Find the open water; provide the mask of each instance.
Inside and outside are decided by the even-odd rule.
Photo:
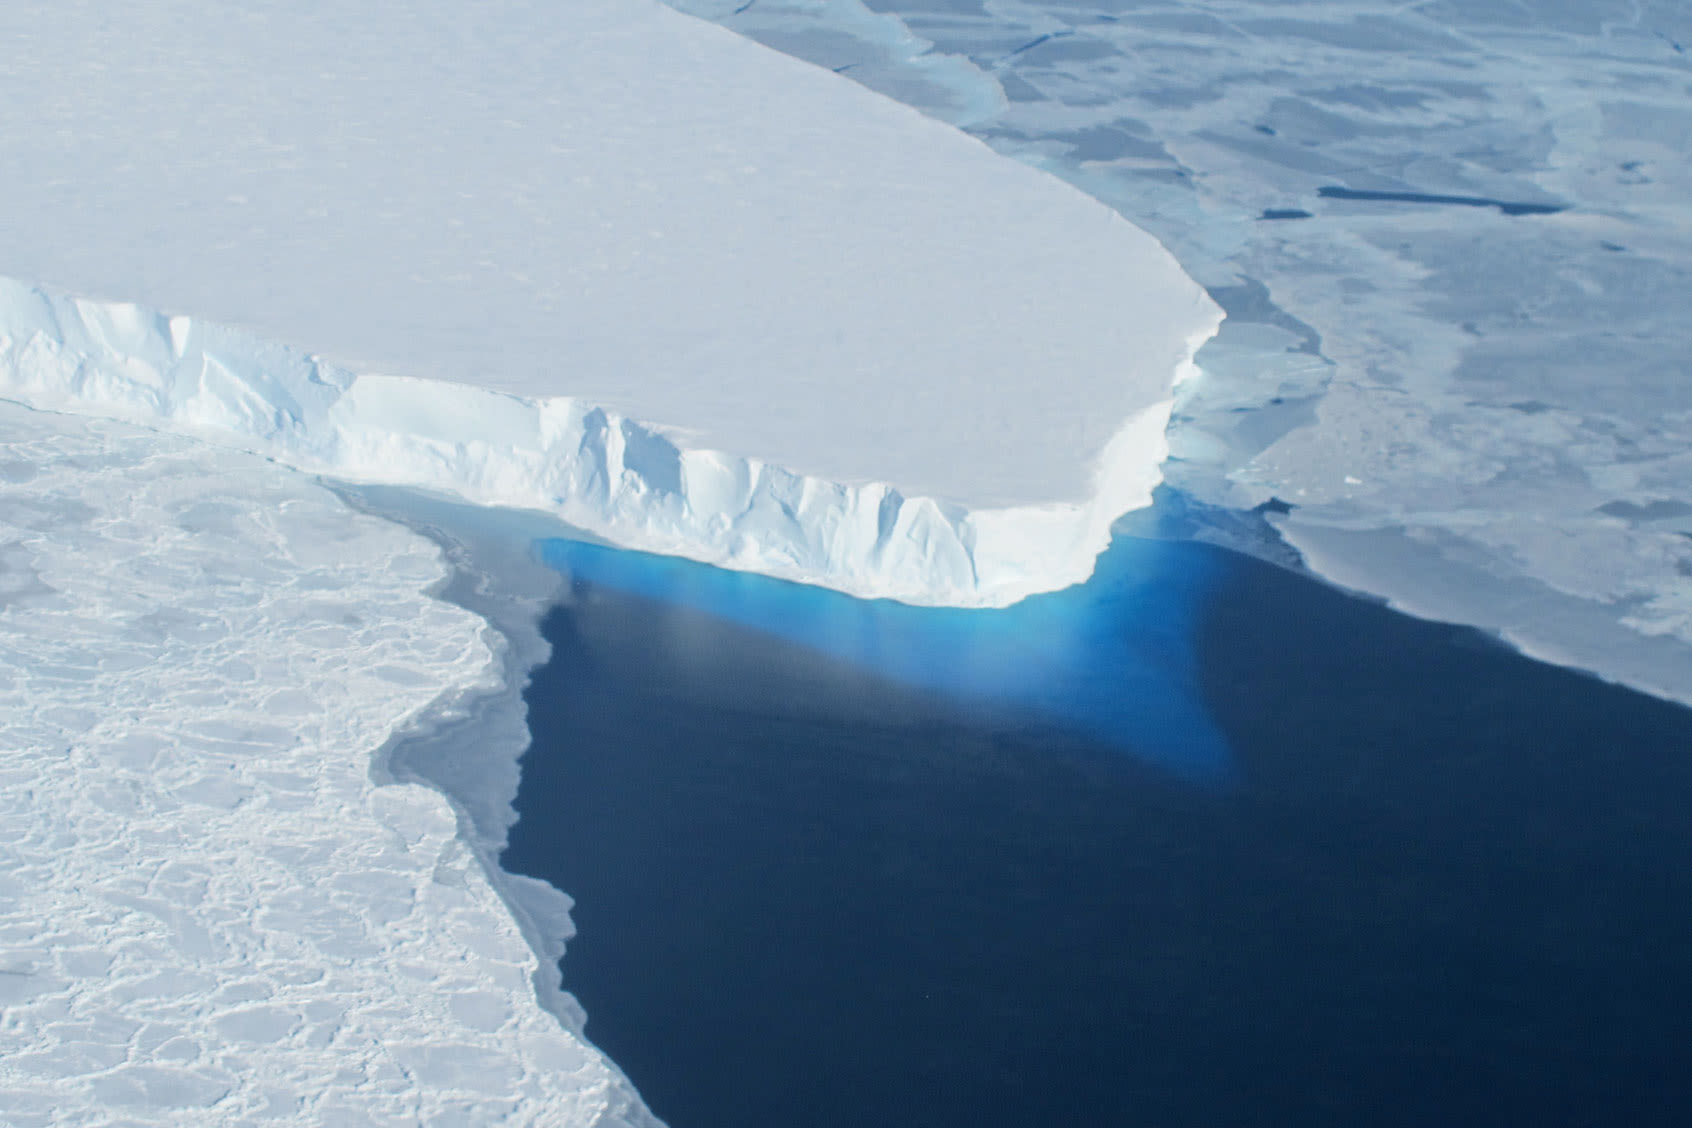
[[[549,541],[546,558],[573,576],[573,595],[544,624],[555,653],[528,691],[532,733],[505,867],[553,881],[578,900],[564,980],[588,1011],[588,1030],[674,1128],[925,1126],[1692,1125],[1692,712],[1523,658],[1473,632],[1410,619],[1282,570],[1207,546],[1120,538],[1090,584],[1003,612],[924,612],[613,550]]]

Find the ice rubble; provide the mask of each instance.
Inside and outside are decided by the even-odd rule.
[[[37,406],[108,415],[194,434],[336,476],[448,489],[473,500],[545,508],[620,543],[916,602],[996,605],[1085,578],[1117,515],[1146,501],[1158,480],[1172,389],[1221,314],[1156,241],[1088,197],[904,106],[649,0],[584,0],[564,6],[428,4],[394,22],[380,5],[270,0],[234,9],[152,0],[104,10],[13,3],[0,10],[0,119],[9,207],[0,216],[0,271],[23,280],[0,297],[0,394]]]
[[[479,619],[428,594],[445,572],[436,547],[394,524],[353,513],[325,489],[256,458],[107,422],[74,421],[0,404],[0,707],[7,719],[0,803],[7,832],[0,840],[0,1116],[9,1125],[355,1123],[644,1125],[655,1123],[619,1071],[536,1002],[538,959],[464,840],[447,800],[423,786],[374,786],[371,757],[443,689],[474,690],[499,674]]]

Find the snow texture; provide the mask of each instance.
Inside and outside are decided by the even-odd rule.
[[[0,311],[7,347],[0,393],[39,406],[103,413],[195,434],[350,478],[447,488],[474,500],[544,508],[620,543],[920,602],[999,604],[1085,578],[1115,516],[1146,501],[1158,481],[1172,388],[1222,315],[1158,242],[1085,194],[887,98],[648,0],[419,5],[396,21],[382,4],[267,0],[236,6],[150,0],[123,6],[7,5],[0,9],[0,111],[9,206],[0,218],[0,270],[59,298],[11,287]]]
[[[1492,628],[1524,649],[1692,703],[1692,398],[1687,394],[1692,317],[1692,8],[1656,0],[1467,0],[1460,2],[1197,0],[877,0],[766,0],[726,11],[712,0],[676,0],[730,27],[857,76],[942,118],[961,122],[997,149],[1064,177],[1159,237],[1229,314],[1172,418],[1167,481],[1203,503],[1243,509],[1276,497],[1294,508],[1276,522],[1315,570],[1409,610]],[[952,76],[952,91],[930,97],[915,77]],[[992,104],[984,83],[1003,93],[998,113],[959,112]],[[908,82],[882,77],[900,57],[910,61]]]
[[[372,759],[393,734],[441,694],[482,688],[500,673],[479,618],[426,594],[446,572],[435,546],[396,525],[352,512],[325,489],[258,459],[108,423],[40,415],[6,404],[0,423],[0,708],[8,720],[0,764],[0,1119],[9,1125],[536,1123],[609,1126],[655,1124],[618,1070],[536,1002],[537,959],[463,838],[447,800],[423,786],[373,784]]]

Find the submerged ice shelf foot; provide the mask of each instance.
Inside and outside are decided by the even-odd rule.
[[[1087,583],[991,611],[922,607],[855,600],[831,592],[705,568],[691,563],[560,539],[540,541],[537,558],[578,584],[621,593],[666,609],[684,623],[690,615],[743,631],[769,645],[784,646],[885,684],[898,685],[965,709],[980,721],[993,717],[1020,731],[1039,725],[1135,758],[1196,785],[1226,788],[1236,782],[1227,739],[1211,718],[1197,684],[1196,640],[1204,606],[1224,569],[1208,550],[1172,547],[1170,542],[1117,537]],[[692,627],[670,627],[671,638],[644,637],[655,654],[674,649],[720,662],[715,647],[700,648]]]

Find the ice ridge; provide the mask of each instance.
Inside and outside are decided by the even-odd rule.
[[[958,606],[998,606],[1087,579],[1118,515],[1148,503],[1160,477],[1171,398],[1142,407],[1122,424],[1098,460],[1093,494],[1082,501],[981,509],[905,493],[884,482],[839,482],[801,474],[753,457],[690,447],[678,435],[573,397],[530,397],[459,383],[348,371],[301,350],[186,316],[169,316],[130,304],[69,297],[17,281],[0,280],[0,396],[34,408],[113,418],[260,454],[294,468],[350,481],[421,487],[488,504],[542,510],[617,544],[827,586],[859,596]],[[1192,354],[1215,330],[1220,314],[1190,340],[1171,383],[1193,372]]]

